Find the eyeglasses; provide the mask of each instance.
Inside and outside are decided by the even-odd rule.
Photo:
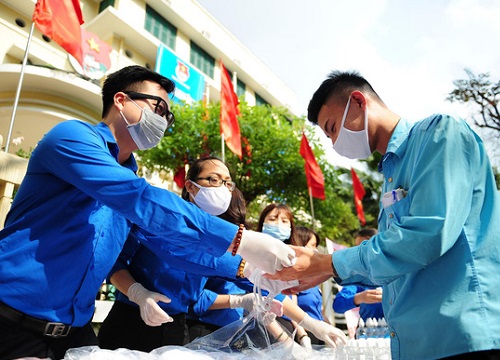
[[[220,178],[215,176],[210,176],[212,177],[198,178],[195,180],[205,180],[209,181],[210,185],[214,186],[215,187],[219,187],[223,184],[231,191],[233,191],[236,185],[235,184],[235,183],[229,180],[224,180]]]
[[[154,112],[159,115],[166,118],[167,123],[167,127],[171,126],[175,120],[175,116],[170,110],[166,101],[162,98],[158,96],[152,95],[131,91],[123,91],[131,100],[137,99],[141,99],[156,100],[156,104],[152,104],[155,106]]]

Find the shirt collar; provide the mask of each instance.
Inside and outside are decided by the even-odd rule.
[[[111,131],[108,126],[103,122],[99,122],[95,127],[96,131],[101,135],[106,142],[112,156],[117,160],[118,160],[119,147]],[[130,169],[136,173],[138,169],[138,166],[136,162],[135,158],[132,153],[131,156],[121,165]]]
[[[116,144],[116,141],[108,126],[103,122],[99,122],[95,127],[96,131],[102,136],[107,143],[111,143]]]
[[[392,154],[394,154],[401,158],[404,154],[406,150],[406,143],[405,141],[412,127],[412,125],[408,120],[401,118],[395,128],[388,143],[386,152],[381,161],[379,165],[379,171],[382,171],[382,165],[385,159]]]

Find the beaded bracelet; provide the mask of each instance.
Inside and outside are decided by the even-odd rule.
[[[236,236],[235,243],[232,250],[232,255],[235,256],[240,245],[244,228],[244,224],[240,224]]]
[[[245,278],[244,271],[245,266],[246,262],[244,259],[242,259],[238,268],[237,275],[238,278]]]

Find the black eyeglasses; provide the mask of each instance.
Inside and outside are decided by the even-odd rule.
[[[223,184],[231,191],[233,191],[235,187],[235,183],[229,180],[224,180],[220,178],[215,176],[210,176],[212,177],[198,178],[195,180],[205,180],[209,181],[210,185],[211,185],[215,187],[219,187]]]
[[[156,100],[156,104],[152,104],[155,106],[154,112],[159,115],[166,118],[167,123],[167,127],[171,126],[175,122],[175,117],[173,113],[169,109],[167,102],[162,98],[158,96],[147,94],[131,91],[123,91],[131,100],[138,99],[143,99]]]

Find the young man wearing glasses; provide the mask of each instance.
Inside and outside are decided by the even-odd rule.
[[[26,357],[63,358],[67,349],[98,343],[89,322],[93,316],[95,295],[119,254],[132,226],[144,229],[154,235],[144,240],[146,246],[155,245],[160,251],[172,245],[219,256],[228,251],[240,255],[255,266],[272,273],[291,264],[294,258],[293,251],[279,242],[250,231],[240,230],[237,226],[210,215],[189,204],[173,193],[151,186],[143,179],[136,176],[137,165],[132,152],[138,149],[148,149],[157,145],[174,118],[169,107],[169,96],[174,90],[174,82],[141,66],[129,66],[109,75],[102,89],[103,108],[101,124],[93,125],[75,120],[62,122],[49,131],[38,144],[30,159],[26,175],[13,202],[0,237],[0,359],[8,359]]]

